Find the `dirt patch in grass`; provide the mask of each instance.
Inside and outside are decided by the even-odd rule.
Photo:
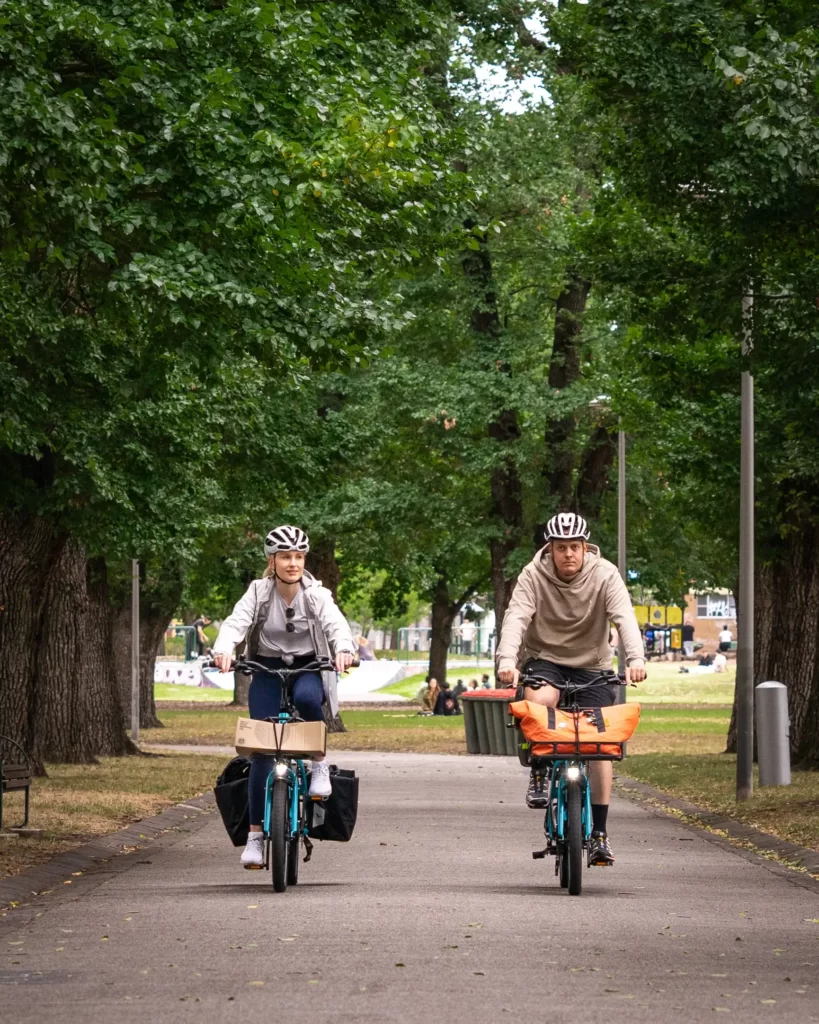
[[[47,765],[48,777],[35,779],[31,791],[31,827],[44,830],[40,837],[0,839],[0,879],[80,845],[96,836],[115,832],[133,822],[155,814],[164,808],[200,794],[211,788],[224,762],[223,757],[167,753],[142,757],[104,758],[96,765]],[[9,825],[17,824],[23,817],[22,793],[11,793],[4,797],[4,821]]]
[[[755,774],[755,790],[752,799],[739,805],[735,801],[736,756],[724,754],[651,753],[628,757],[622,766],[623,774],[647,783],[671,795],[744,822],[794,843],[813,849],[819,849],[819,771],[793,772],[791,786],[760,788]]]

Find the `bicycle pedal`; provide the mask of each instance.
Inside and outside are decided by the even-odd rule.
[[[532,859],[545,859],[549,849],[545,849],[541,850],[532,852]]]
[[[325,797],[316,795],[314,796],[310,796],[309,798],[312,802],[316,803],[320,803],[325,801],[329,798]]]
[[[247,864],[242,866],[247,870],[262,870],[264,865]]]

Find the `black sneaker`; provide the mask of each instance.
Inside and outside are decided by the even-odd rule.
[[[526,802],[528,807],[534,809],[541,809],[546,807],[548,803],[548,785],[549,779],[548,774],[541,772],[536,772],[533,770],[530,775],[530,779],[526,797]]]
[[[590,841],[588,862],[590,866],[613,866],[615,858],[611,846],[606,833],[594,832]]]

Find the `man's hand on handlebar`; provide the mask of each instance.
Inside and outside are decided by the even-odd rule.
[[[518,669],[505,669],[499,671],[497,675],[499,682],[503,683],[510,687],[517,687],[520,676],[520,673]]]
[[[349,652],[337,652],[335,659],[335,663],[336,671],[340,673],[345,672],[351,665],[353,661],[353,654]]]
[[[233,660],[233,656],[226,654],[218,654],[214,653],[212,657],[216,667],[223,673],[231,671]]]
[[[646,679],[646,670],[644,666],[640,667],[626,667],[625,672],[625,681],[626,685],[633,685]]]

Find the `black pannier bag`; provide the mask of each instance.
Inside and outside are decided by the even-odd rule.
[[[307,820],[310,838],[320,840],[346,842],[352,837],[357,817],[359,781],[354,771],[339,769],[333,764],[330,768],[332,795],[325,801],[307,801]]]
[[[249,830],[248,781],[251,760],[246,756],[236,756],[227,765],[217,780],[214,790],[217,805],[227,832],[235,846],[246,846]]]

